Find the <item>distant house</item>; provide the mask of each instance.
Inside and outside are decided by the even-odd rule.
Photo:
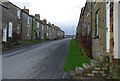
[[[47,25],[47,20],[45,19],[41,22],[43,22],[42,29],[43,27],[42,33],[43,31],[43,39],[46,40],[48,36]]]
[[[35,20],[37,21],[35,25],[34,23],[34,27],[36,30],[36,35],[37,39],[43,39],[41,37],[42,27],[42,23],[40,19],[40,14],[35,14]]]

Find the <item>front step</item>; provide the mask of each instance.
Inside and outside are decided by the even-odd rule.
[[[87,70],[93,70],[93,66],[89,64],[83,63],[83,68]]]
[[[94,77],[96,75],[92,73],[88,73],[87,76],[90,77]]]
[[[97,67],[101,67],[101,63],[99,61],[92,59],[90,62],[93,67],[96,68]]]
[[[84,75],[85,72],[83,67],[76,67],[76,74],[81,76],[85,76]]]

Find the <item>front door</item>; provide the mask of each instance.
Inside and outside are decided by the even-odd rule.
[[[46,33],[44,33],[44,40],[46,40]]]
[[[3,42],[7,42],[7,27],[4,27],[3,30]]]
[[[106,52],[110,52],[110,4],[109,0],[108,1],[106,7]]]
[[[37,39],[36,38],[35,31],[34,29],[34,33],[33,40]]]

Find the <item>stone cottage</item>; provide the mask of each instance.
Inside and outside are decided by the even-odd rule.
[[[93,38],[92,39],[92,51],[93,57],[96,59],[100,59],[98,60],[102,61],[107,58],[109,61],[109,70],[110,74],[109,75],[111,78],[120,79],[120,73],[119,75],[120,71],[119,69],[120,63],[120,55],[119,46],[120,48],[119,39],[120,39],[119,34],[119,25],[120,27],[119,20],[120,20],[119,17],[120,12],[119,8],[120,10],[120,5],[119,1],[115,2],[117,1],[112,2],[114,1],[107,0],[106,2],[97,2],[97,1],[93,3],[93,15],[92,20],[93,18],[92,34]]]
[[[89,35],[90,35],[91,27],[91,6],[90,8],[91,4],[90,2],[86,2],[83,12],[83,21],[79,21],[82,23],[82,30],[81,28],[82,32],[82,36]]]
[[[0,3],[2,9],[1,13],[2,11],[2,31],[3,31],[1,35],[1,36],[3,40],[1,41],[6,42],[12,39],[19,40],[30,40],[34,39],[32,40],[40,39],[44,40],[49,39],[56,39],[57,34],[59,34],[60,37],[60,31],[57,33],[56,31],[58,31],[54,28],[55,27],[47,24],[47,20],[45,18],[42,22],[40,19],[40,14],[35,14],[35,16],[30,15],[29,13],[29,9],[26,9],[25,5],[24,8],[25,9],[20,9],[19,7],[12,3],[7,0],[2,0],[2,3]]]
[[[45,41],[48,37],[48,35],[47,32],[48,34],[47,27],[47,20],[45,19],[41,22],[43,22],[42,29],[43,38]]]
[[[120,1],[112,1],[108,0],[103,2],[99,2],[98,0],[93,1],[95,2],[91,2],[91,3],[88,7],[92,9],[90,13],[92,13],[91,17],[90,19],[85,19],[86,16],[88,18],[87,13],[86,15],[84,11],[84,19],[83,17],[84,22],[91,22],[92,19],[91,27],[90,30],[91,28],[92,40],[92,53],[93,59],[94,59],[101,62],[102,64],[101,68],[102,67],[107,67],[109,71],[109,78],[118,79],[120,79],[120,52],[119,47],[120,49],[120,44],[119,42],[120,38],[119,34],[120,36],[119,30],[120,22],[119,24],[120,19],[119,16],[120,12],[119,8],[120,10]],[[84,31],[82,27],[84,27],[84,26],[89,24],[85,23],[80,27],[79,35],[81,33],[82,33],[83,36],[85,32],[86,31],[89,29],[85,29],[85,31]],[[82,32],[80,32],[81,30]],[[82,15],[82,12],[81,13]]]
[[[25,6],[23,10],[22,8],[22,12],[21,16],[22,14],[21,20],[22,18],[22,40],[31,40],[32,38],[32,17],[33,16],[29,15],[29,9],[25,9],[27,8]]]
[[[21,9],[12,3],[8,1],[6,2],[2,2],[3,5],[6,5],[7,9],[4,7],[2,9],[2,26],[3,30],[2,28],[3,32],[3,41],[6,42],[10,39],[12,38],[20,40],[22,39],[22,35],[21,20]]]
[[[37,39],[43,39],[41,37],[42,27],[42,23],[40,19],[40,14],[35,14],[35,20],[37,21],[35,25],[34,23],[34,27],[36,30]]]
[[[106,11],[105,6],[106,8],[106,3],[104,2],[96,2],[98,1],[92,3],[92,13],[93,11],[92,16],[92,52],[93,58],[99,59],[100,61],[100,56],[107,55],[108,55],[106,47],[106,32],[105,34],[106,30]]]

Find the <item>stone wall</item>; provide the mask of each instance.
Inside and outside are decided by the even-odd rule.
[[[92,3],[93,8],[92,9],[93,14],[92,15],[92,52],[93,58],[101,60],[100,57],[101,56],[107,55],[106,54],[106,3],[102,2],[95,2],[97,3]],[[95,14],[98,10],[98,33],[99,37],[95,38],[95,25],[96,27],[95,21],[96,23],[95,17],[96,19]]]
[[[0,45],[1,47],[2,39],[2,5],[0,5]],[[0,47],[0,49],[1,49],[1,48]]]
[[[9,22],[12,22],[13,24],[12,30],[13,28],[12,33],[13,31],[17,32],[17,27],[19,23],[20,25],[20,33],[17,35],[21,36],[22,32],[21,34],[21,19],[18,19],[17,14],[17,10],[19,9],[20,11],[20,9],[10,2],[4,2],[2,3],[8,7],[8,9],[2,8],[2,27],[7,27],[7,32],[9,27]],[[8,35],[8,31],[7,34],[7,39],[9,39]],[[3,15],[3,13],[4,13],[4,14]],[[20,37],[20,39],[21,39],[21,38]]]
[[[83,24],[82,31],[83,37],[85,35],[89,35],[90,34],[91,26],[91,2],[86,2],[85,8],[84,11],[84,19]]]
[[[32,38],[31,39],[32,35],[31,37],[32,33],[32,17],[27,14],[28,13],[22,12],[22,40],[31,40]],[[28,22],[28,16],[29,18],[29,25]],[[29,35],[28,36],[28,34],[29,34]]]

